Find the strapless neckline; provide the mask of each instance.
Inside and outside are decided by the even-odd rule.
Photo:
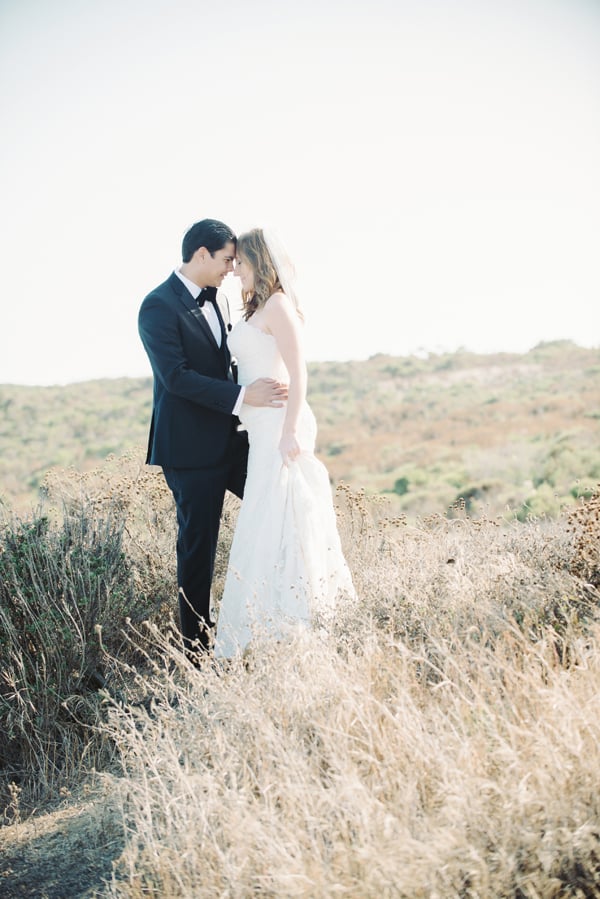
[[[242,323],[246,325],[246,326],[259,334],[272,339],[275,339],[273,335],[266,332],[256,326],[251,325],[250,322],[245,319],[241,319],[238,323]]]

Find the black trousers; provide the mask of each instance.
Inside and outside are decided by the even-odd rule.
[[[177,573],[179,589],[180,625],[185,651],[205,650],[210,644],[210,629],[215,626],[210,617],[210,596],[223,502],[226,489],[242,498],[246,478],[248,446],[245,433],[234,432],[228,452],[220,465],[208,468],[182,469],[163,467],[164,476],[175,500],[178,525],[177,552]]]

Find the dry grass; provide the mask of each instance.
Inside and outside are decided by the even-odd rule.
[[[106,883],[99,874],[96,895],[124,899],[147,897],[362,897],[555,899],[600,896],[600,626],[598,622],[598,494],[558,521],[507,522],[500,519],[468,519],[460,508],[413,523],[390,517],[387,506],[341,486],[336,498],[340,531],[360,599],[339,609],[333,630],[301,634],[286,643],[256,642],[245,658],[222,668],[192,669],[169,643],[169,616],[152,611],[146,623],[123,625],[121,642],[106,661],[127,701],[114,702],[106,693],[98,732],[115,750],[120,767],[105,775],[106,788],[123,817],[122,851]],[[120,495],[128,552],[139,584],[170,584],[173,514],[160,490],[147,508],[148,485],[140,485],[134,458],[114,465],[119,485],[111,488],[111,476],[94,475],[84,489],[97,514]],[[223,524],[219,565],[224,565],[237,509],[230,503]],[[14,792],[6,809],[18,830],[18,796]],[[145,566],[154,552],[165,561],[165,573]],[[113,836],[111,854],[99,868],[104,874],[116,850]],[[65,889],[47,895],[76,896]]]
[[[118,517],[123,523],[123,545],[131,564],[137,592],[139,596],[152,596],[156,607],[170,600],[176,587],[176,573],[175,552],[176,526],[172,496],[158,467],[144,465],[145,451],[137,446],[121,456],[109,455],[102,464],[83,472],[71,467],[66,469],[54,468],[47,472],[42,483],[42,489],[51,513],[57,518],[82,511],[92,518]]]
[[[332,897],[588,897],[600,895],[600,696],[598,689],[600,666],[597,591],[570,572],[573,548],[563,524],[534,522],[524,525],[434,517],[415,526],[385,518],[385,508],[372,508],[364,497],[341,488],[338,497],[340,526],[360,597],[359,604],[341,609],[334,633],[308,633],[287,644],[258,643],[247,657],[223,671],[157,668],[147,683],[154,698],[151,717],[115,707],[109,725],[123,760],[122,797],[127,843],[108,893],[114,897]]]
[[[161,485],[162,477],[144,468],[140,454],[131,453],[119,460],[110,457],[101,468],[82,474],[72,470],[51,472],[46,479],[47,505],[23,519],[5,514],[0,522],[0,808],[11,821],[11,783],[19,789],[19,805],[24,815],[33,806],[52,799],[91,768],[104,766],[112,756],[112,745],[102,729],[102,700],[98,689],[107,685],[113,694],[128,690],[121,680],[120,662],[145,659],[126,633],[126,620],[136,623],[146,619],[172,621],[175,592],[174,535],[170,497]],[[119,663],[109,664],[100,644],[101,632],[103,645]]]
[[[597,636],[579,644],[577,662],[568,672],[557,665],[553,647],[546,642],[532,648],[515,632],[493,651],[456,647],[447,655],[437,646],[444,673],[401,643],[368,634],[359,653],[341,654],[339,645],[311,638],[283,647],[262,648],[247,666],[238,665],[224,675],[195,675],[160,693],[152,720],[116,712],[111,723],[123,749],[127,845],[110,892],[114,896],[410,896],[528,896],[593,895],[600,872],[599,798],[600,742]]]

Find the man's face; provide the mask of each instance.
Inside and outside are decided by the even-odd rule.
[[[235,256],[235,243],[229,242],[221,249],[214,252],[213,256],[206,250],[202,247],[202,260],[203,268],[202,275],[205,282],[204,286],[220,287],[225,276],[233,271],[233,263]]]

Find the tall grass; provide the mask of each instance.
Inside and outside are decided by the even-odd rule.
[[[148,679],[154,700],[150,717],[115,707],[108,726],[122,756],[127,844],[109,891],[113,897],[248,897],[547,897],[600,895],[600,726],[598,594],[593,584],[576,575],[572,522],[531,521],[525,525],[435,516],[412,527],[370,506],[364,496],[338,491],[340,528],[361,599],[340,609],[334,631],[302,634],[284,644],[258,640],[246,656],[225,669],[192,670],[173,657],[174,671],[158,667]],[[162,643],[157,631],[148,639]]]
[[[99,469],[83,475],[73,471],[53,472],[46,477],[46,504],[22,519],[6,513],[0,527],[0,810],[13,807],[16,787],[24,810],[57,794],[66,783],[72,783],[84,772],[107,764],[114,747],[101,725],[106,688],[114,696],[128,692],[120,668],[109,660],[132,661],[145,658],[127,634],[127,621],[167,618],[173,614],[166,601],[175,593],[168,541],[170,518],[162,513],[166,496],[156,484],[156,475],[144,470],[141,461],[133,453],[119,460],[110,459]],[[4,816],[12,821],[16,811]]]
[[[572,645],[578,659],[567,672],[557,664],[553,648],[544,641],[532,647],[518,631],[492,651],[477,644],[438,647],[439,668],[432,670],[424,654],[380,634],[366,634],[359,652],[340,653],[340,643],[309,637],[284,646],[262,646],[248,667],[239,664],[223,676],[194,674],[161,701],[160,686],[154,720],[142,720],[116,712],[112,726],[122,745],[126,777],[127,846],[111,888],[112,896],[300,896],[407,897],[595,895],[600,876],[599,798],[597,788],[600,763],[597,633]]]
[[[0,753],[1,788],[15,783],[32,802],[44,798],[74,777],[83,765],[89,768],[101,764],[108,742],[97,730],[100,703],[98,689],[104,685],[103,656],[95,631],[97,623],[105,624],[112,647],[119,641],[118,624],[132,598],[131,575],[122,549],[120,523],[111,519],[95,520],[84,515],[67,515],[59,527],[51,527],[48,517],[37,514],[28,519],[4,524],[0,554]]]
[[[192,669],[173,644],[174,526],[172,504],[160,481],[133,454],[84,477],[65,472],[48,480],[49,502],[60,499],[63,509],[5,528],[2,537],[2,733],[3,765],[14,782],[44,781],[48,795],[60,781],[112,761],[110,780],[122,806],[126,846],[103,895],[117,897],[380,897],[514,897],[518,899],[600,896],[600,625],[598,617],[600,498],[598,493],[558,520],[470,519],[460,507],[416,522],[390,516],[387,505],[341,487],[335,493],[340,532],[359,598],[340,607],[333,627],[299,634],[280,644],[257,638],[245,656],[228,665]],[[238,505],[228,502],[221,531],[215,597],[217,604]],[[89,681],[99,666],[107,679],[106,691]],[[5,802],[14,805],[14,785]]]

